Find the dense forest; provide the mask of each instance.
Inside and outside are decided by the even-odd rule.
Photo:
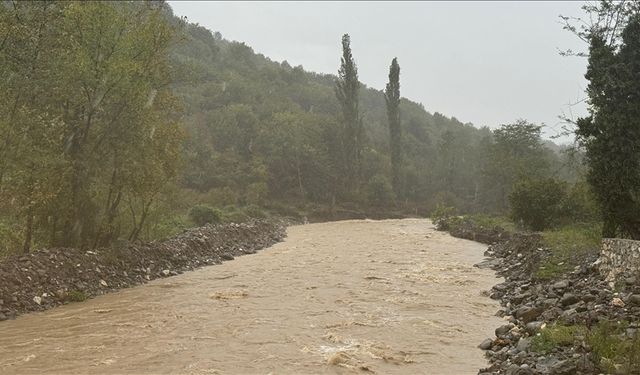
[[[32,247],[61,246],[97,247],[123,240],[154,239],[170,235],[188,226],[223,220],[234,221],[271,214],[302,217],[336,218],[336,212],[384,215],[426,215],[438,207],[464,212],[509,213],[511,208],[525,205],[562,207],[557,220],[584,220],[600,216],[586,179],[584,147],[559,147],[541,137],[541,126],[518,118],[511,123],[479,128],[436,112],[430,114],[423,105],[401,97],[402,62],[392,57],[373,63],[390,66],[389,83],[383,92],[359,83],[357,72],[358,57],[351,54],[348,34],[335,46],[342,49],[342,62],[336,61],[336,75],[319,74],[266,58],[243,43],[227,41],[219,34],[175,16],[165,3],[111,2],[1,2],[0,13],[0,137],[0,252],[29,251]],[[552,185],[554,196],[537,204],[527,197]],[[525,215],[517,219],[530,222],[537,220]]]

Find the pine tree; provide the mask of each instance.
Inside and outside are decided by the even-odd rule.
[[[361,152],[362,148],[363,126],[362,119],[359,112],[359,93],[360,83],[358,79],[357,67],[353,58],[350,43],[350,38],[348,34],[344,34],[342,38],[343,53],[336,83],[336,96],[338,100],[342,111],[340,120],[343,132],[342,137],[342,145],[344,166],[343,171],[343,176],[347,189],[351,190],[356,187],[359,181],[359,171]]]
[[[401,127],[399,106],[400,102],[400,85],[399,81],[400,69],[396,58],[393,58],[389,70],[389,81],[386,86],[385,97],[389,125],[392,175],[392,186],[397,198],[401,196],[401,169],[402,157],[401,146],[402,132]]]

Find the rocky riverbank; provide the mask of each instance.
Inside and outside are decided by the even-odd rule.
[[[495,269],[506,281],[493,287],[489,297],[499,300],[503,307],[496,313],[504,319],[504,325],[496,328],[494,337],[488,338],[478,346],[485,351],[490,363],[488,368],[480,370],[479,374],[504,374],[515,375],[552,374],[556,375],[613,373],[618,374],[640,374],[640,284],[636,274],[623,276],[615,283],[605,281],[598,269],[598,254],[585,255],[577,262],[577,266],[553,279],[539,278],[536,272],[543,263],[549,260],[551,249],[545,248],[541,235],[534,233],[514,233],[504,234],[501,230],[481,228],[468,223],[461,229],[450,230],[452,235],[491,243],[485,254],[489,259],[477,266]]]
[[[92,250],[82,250],[66,248],[45,249],[20,256],[15,256],[0,260],[0,320],[11,319],[22,313],[47,309],[70,302],[83,300],[98,295],[140,284],[158,278],[167,277],[207,265],[217,264],[241,255],[254,253],[286,238],[286,225],[273,221],[253,221],[239,224],[210,225],[188,230],[166,241],[141,244],[122,244],[107,248]]]

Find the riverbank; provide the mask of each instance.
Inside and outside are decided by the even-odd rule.
[[[640,318],[640,283],[635,275],[622,276],[617,283],[606,282],[598,270],[598,251],[574,252],[570,268],[555,259],[556,249],[550,248],[540,233],[520,233],[508,231],[497,225],[480,225],[471,218],[461,219],[457,219],[440,223],[440,229],[447,230],[453,235],[481,241],[490,245],[485,254],[490,258],[477,266],[495,270],[506,282],[493,286],[490,297],[500,301],[502,306],[497,314],[504,320],[504,324],[496,328],[494,337],[488,338],[480,344],[491,364],[488,368],[480,370],[480,374],[502,374],[517,375],[550,374],[556,375],[612,373],[619,374],[635,374],[640,372],[640,338],[638,333]]]
[[[286,236],[286,225],[277,221],[251,221],[240,224],[209,225],[188,230],[165,241],[137,244],[124,243],[107,248],[88,250],[64,248],[45,249],[27,254],[13,256],[0,260],[0,320],[6,320],[31,311],[40,311],[71,302],[77,302],[99,295],[141,284],[157,278],[167,277],[208,265],[217,264],[241,255],[253,253],[283,240]]]

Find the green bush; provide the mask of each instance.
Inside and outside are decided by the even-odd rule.
[[[198,226],[202,226],[208,224],[214,224],[222,222],[222,215],[220,211],[205,205],[196,205],[190,209],[189,213],[189,217],[192,222]]]
[[[459,218],[455,215],[457,210],[453,207],[448,206],[440,202],[432,212],[431,211],[430,217],[432,221],[438,230],[443,230],[445,231],[451,229],[454,221],[459,221]]]
[[[562,208],[562,203],[566,200],[567,194],[566,184],[558,180],[551,178],[545,179],[523,180],[515,184],[509,198],[512,219],[517,223],[521,224],[527,228],[536,231],[541,231],[547,228],[555,226],[560,222],[563,215]]]

